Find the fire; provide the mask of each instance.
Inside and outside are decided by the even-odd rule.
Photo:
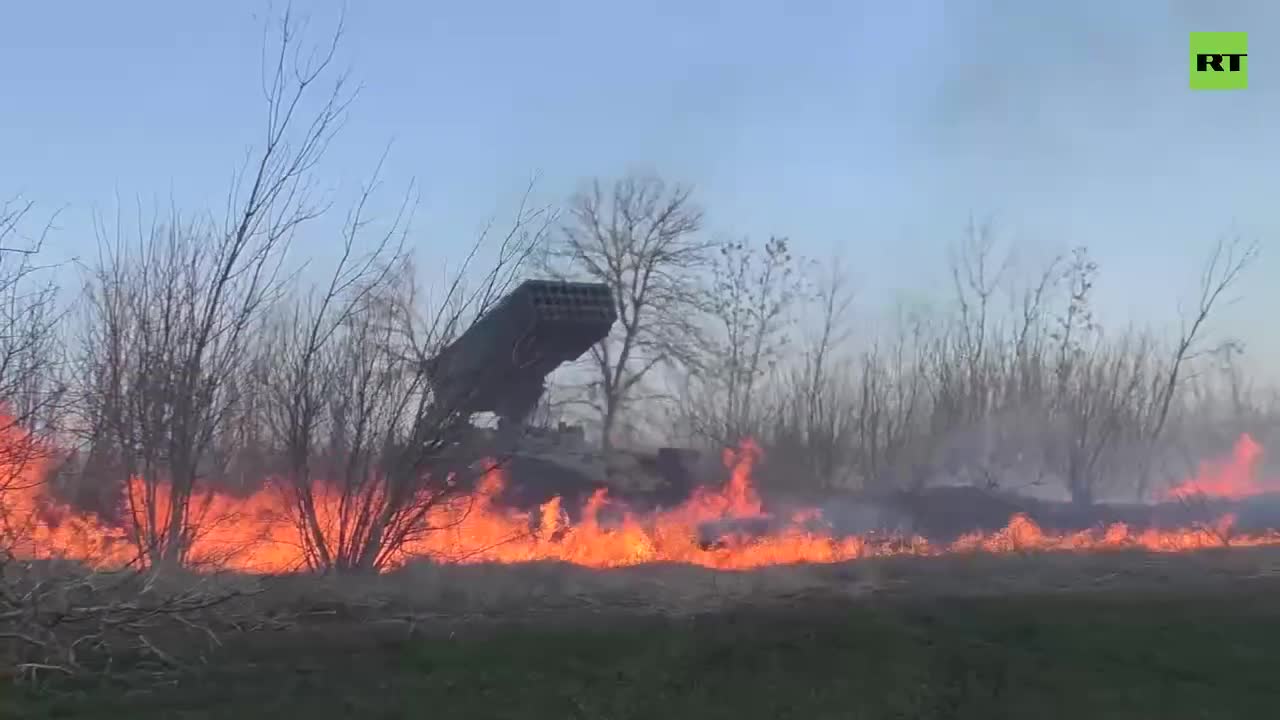
[[[947,544],[935,544],[922,537],[838,536],[824,525],[818,510],[803,511],[782,522],[768,515],[752,482],[752,471],[762,456],[759,447],[749,441],[724,454],[731,478],[720,488],[701,488],[680,507],[651,514],[631,513],[600,490],[587,499],[574,523],[560,498],[553,498],[531,513],[512,510],[496,502],[507,480],[503,468],[491,463],[474,493],[460,503],[442,503],[426,511],[422,526],[434,529],[407,540],[386,566],[395,567],[420,557],[456,563],[561,561],[598,569],[661,562],[685,563],[722,569],[747,569],[776,564],[826,563],[897,554],[931,555],[963,552],[1094,551],[1133,548],[1157,552],[1176,552],[1212,547],[1280,544],[1280,532],[1234,536],[1231,531],[1232,518],[1226,516],[1213,526],[1175,530],[1133,529],[1122,524],[1062,534],[1049,533],[1025,515],[1015,515],[1004,529],[988,534],[974,533]],[[207,562],[246,572],[288,572],[306,568],[306,554],[287,494],[278,486],[270,485],[242,499],[211,492],[197,493],[191,504],[196,531],[189,556],[194,563]],[[55,501],[41,481],[45,467],[35,461],[14,469],[0,491],[0,520],[18,555],[33,558],[70,557],[101,568],[134,562],[138,546],[126,528]],[[1203,476],[1179,486],[1226,494],[1261,488],[1254,479],[1262,448],[1246,435],[1226,462],[1206,465]],[[163,484],[146,498],[144,484],[135,479],[127,485],[125,525],[136,528],[164,522],[163,512],[153,516],[139,508],[167,506]],[[313,491],[317,518],[329,530],[341,515],[342,497],[322,482]],[[767,531],[762,534],[729,531],[710,544],[699,533],[705,523],[762,520]],[[17,442],[11,430],[0,441]]]
[[[1203,463],[1196,477],[1172,488],[1168,494],[1169,499],[1186,499],[1198,496],[1238,500],[1263,494],[1280,492],[1280,478],[1261,478],[1259,471],[1264,454],[1263,447],[1248,434],[1243,434],[1237,441],[1230,456],[1221,460]]]

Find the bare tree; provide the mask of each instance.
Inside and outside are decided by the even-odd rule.
[[[778,370],[795,306],[804,289],[786,238],[772,237],[759,247],[746,240],[726,242],[719,248],[719,257],[711,269],[714,279],[708,304],[711,328],[704,341],[704,355],[691,379],[695,396],[686,400],[686,411],[694,414],[694,424],[699,433],[717,445],[731,445],[747,435],[758,435],[764,430],[766,418],[776,409],[767,407],[765,383]]]
[[[776,435],[788,434],[802,457],[808,460],[808,474],[824,486],[834,483],[848,461],[850,422],[849,386],[843,381],[851,367],[841,365],[839,355],[849,337],[849,315],[854,296],[844,265],[838,258],[832,258],[828,273],[818,288],[814,299],[822,319],[814,336],[805,345],[803,366],[791,372],[787,404],[772,442],[781,443],[784,439]]]
[[[284,468],[300,537],[309,562],[315,567],[328,568],[338,564],[335,554],[341,555],[342,547],[334,547],[326,535],[329,528],[318,502],[314,462],[326,421],[333,422],[329,429],[329,448],[337,457],[366,451],[363,425],[357,429],[356,447],[349,446],[346,407],[333,402],[344,380],[372,372],[372,368],[358,367],[360,360],[334,350],[334,345],[352,336],[365,346],[340,349],[386,353],[387,344],[374,342],[371,320],[372,298],[384,290],[395,269],[402,264],[404,213],[407,203],[386,230],[378,235],[367,249],[359,246],[370,221],[365,212],[377,179],[366,186],[345,222],[341,254],[328,280],[282,307],[269,342],[260,346],[263,357],[257,378],[271,435],[284,455]]]
[[[1146,419],[1148,452],[1139,473],[1138,496],[1144,499],[1150,490],[1152,467],[1156,451],[1169,420],[1181,382],[1184,378],[1187,364],[1194,361],[1206,351],[1200,344],[1205,327],[1223,295],[1236,285],[1243,274],[1261,253],[1259,243],[1236,236],[1215,241],[1202,270],[1196,305],[1189,315],[1182,318],[1180,333],[1171,353],[1163,379],[1155,386],[1154,392],[1157,399],[1150,414]]]
[[[1052,445],[1048,456],[1052,469],[1059,473],[1073,502],[1086,506],[1093,504],[1108,477],[1107,471],[1114,469],[1115,452],[1140,441],[1143,415],[1148,412],[1153,366],[1152,345],[1144,338],[1130,334],[1111,344],[1100,340],[1092,345],[1078,349],[1068,368],[1056,373],[1057,388],[1054,396],[1053,415],[1059,425],[1055,434],[1045,439]]]
[[[970,217],[964,240],[952,259],[951,269],[956,301],[959,309],[959,322],[956,340],[965,359],[971,387],[976,388],[982,385],[979,376],[983,372],[987,349],[994,331],[992,315],[994,299],[1009,271],[1011,258],[1007,255],[997,261],[994,227],[990,221],[979,224]]]
[[[311,195],[311,174],[343,120],[351,96],[344,78],[331,70],[342,29],[315,53],[301,52],[292,16],[286,12],[279,24],[274,51],[264,57],[265,111],[262,142],[233,184],[222,221],[188,221],[175,211],[166,223],[142,229],[136,243],[128,243],[119,227],[103,244],[99,259],[85,277],[89,306],[81,356],[90,439],[117,454],[128,477],[141,478],[141,493],[130,493],[129,516],[140,552],[152,563],[182,563],[200,526],[201,507],[193,507],[198,482],[210,472],[208,464],[225,418],[235,410],[227,379],[242,376],[262,319],[283,288],[285,252],[298,229],[325,210]],[[312,113],[303,110],[319,98]]]
[[[29,432],[41,434],[54,429],[65,390],[58,371],[61,367],[57,326],[65,313],[57,306],[58,287],[46,271],[53,268],[38,261],[46,237],[52,227],[53,219],[46,223],[35,238],[25,237],[23,224],[33,209],[33,203],[15,199],[0,203],[0,400],[9,414]]]
[[[854,459],[858,473],[867,487],[882,489],[892,482],[906,482],[907,487],[918,489],[927,479],[930,450],[921,440],[927,409],[927,392],[926,351],[928,347],[928,326],[925,319],[915,314],[898,316],[894,335],[885,342],[876,344],[862,355],[854,422],[857,440]]]
[[[632,175],[616,181],[607,192],[598,180],[571,200],[569,216],[548,253],[547,269],[561,277],[575,277],[608,284],[616,295],[618,322],[614,333],[590,351],[587,401],[599,415],[604,448],[609,451],[621,413],[653,370],[664,365],[689,367],[696,361],[700,314],[703,303],[701,271],[707,266],[710,245],[698,236],[703,220],[702,210],[694,204],[690,187],[669,186],[660,179]]]
[[[436,299],[424,300],[416,293],[414,266],[391,247],[390,234],[380,236],[363,259],[347,265],[347,252],[330,282],[308,302],[296,306],[284,317],[283,332],[264,365],[271,376],[265,380],[273,435],[283,447],[293,516],[308,565],[322,570],[363,571],[381,568],[403,557],[407,545],[466,517],[475,475],[485,469],[466,461],[470,427],[465,398],[431,386],[429,361],[508,291],[545,237],[552,216],[546,208],[530,209],[523,202],[510,230],[500,239],[492,266],[477,273],[475,261],[489,234],[482,235]],[[360,223],[353,220],[346,244],[349,248]],[[440,526],[438,517],[452,518]]]
[[[37,260],[52,221],[44,225],[36,237],[26,236],[26,223],[33,209],[33,203],[16,198],[0,202],[0,554],[7,553],[15,541],[21,540],[32,517],[10,515],[17,507],[3,501],[6,494],[32,491],[34,484],[44,480],[41,464],[50,457],[63,406],[64,392],[58,325],[63,314],[57,304],[57,287]]]
[[[971,218],[964,237],[950,258],[954,302],[957,310],[931,341],[926,353],[930,407],[928,426],[932,454],[936,455],[947,473],[961,477],[976,475],[983,484],[996,483],[993,466],[998,464],[1000,436],[1001,371],[1007,358],[1003,354],[1007,323],[998,314],[997,295],[1005,285],[1013,261],[1008,254],[999,254],[993,226],[990,222],[979,224]]]

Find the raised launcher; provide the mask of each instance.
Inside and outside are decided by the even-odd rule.
[[[505,426],[522,426],[544,392],[545,377],[562,364],[578,359],[593,345],[607,337],[617,316],[613,293],[607,284],[528,279],[506,296],[429,362],[428,373],[441,403],[451,409],[468,413],[494,412]]]

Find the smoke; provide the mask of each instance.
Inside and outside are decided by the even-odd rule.
[[[931,31],[930,61],[902,82],[915,99],[900,120],[908,125],[921,172],[916,188],[932,217],[946,218],[949,228],[929,226],[930,233],[954,232],[965,212],[991,213],[1017,244],[1059,250],[1087,244],[1102,266],[1098,311],[1114,323],[1134,322],[1166,328],[1178,322],[1180,305],[1190,301],[1206,247],[1226,232],[1266,238],[1280,231],[1266,189],[1274,184],[1277,142],[1267,120],[1280,113],[1280,55],[1268,50],[1280,45],[1280,5],[1255,1],[1225,4],[1170,2],[1032,4],[996,1],[947,5],[944,21]],[[1188,90],[1187,33],[1207,30],[1247,31],[1250,35],[1250,89],[1241,92],[1209,93]],[[1264,279],[1280,269],[1280,259],[1264,256],[1262,270],[1239,290],[1249,301],[1222,317],[1222,332],[1248,341],[1250,366],[1274,376],[1280,338],[1259,331],[1265,321],[1260,309],[1280,302],[1280,292]]]

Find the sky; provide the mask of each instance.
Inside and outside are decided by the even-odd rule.
[[[852,271],[865,307],[939,293],[946,283],[946,257],[971,215],[993,218],[1000,235],[1023,258],[1045,257],[1085,244],[1100,264],[1099,311],[1107,319],[1174,327],[1213,240],[1233,231],[1260,242],[1263,254],[1214,330],[1242,338],[1260,370],[1280,369],[1280,336],[1269,324],[1280,293],[1280,221],[1275,201],[1280,152],[1280,5],[1266,0],[1205,2],[830,1],[426,2],[348,2],[339,62],[362,87],[350,117],[319,172],[337,208],[350,199],[387,149],[377,209],[389,213],[413,183],[417,200],[411,243],[429,268],[458,255],[489,219],[508,217],[531,177],[537,176],[536,202],[558,203],[587,179],[641,171],[694,185],[714,234],[790,237],[797,252],[818,259],[839,253]],[[51,1],[3,4],[0,39],[0,197],[20,193],[42,212],[60,211],[48,248],[66,258],[94,253],[93,216],[175,205],[193,212],[221,207],[232,172],[259,136],[264,112],[259,82],[263,23],[282,6],[244,0],[204,3]],[[1249,31],[1250,88],[1233,92],[1194,92],[1187,87],[1188,31]],[[327,0],[295,1],[295,13],[309,17],[311,37],[322,41],[344,6]],[[298,241],[298,252],[332,253],[339,214],[321,220]]]

